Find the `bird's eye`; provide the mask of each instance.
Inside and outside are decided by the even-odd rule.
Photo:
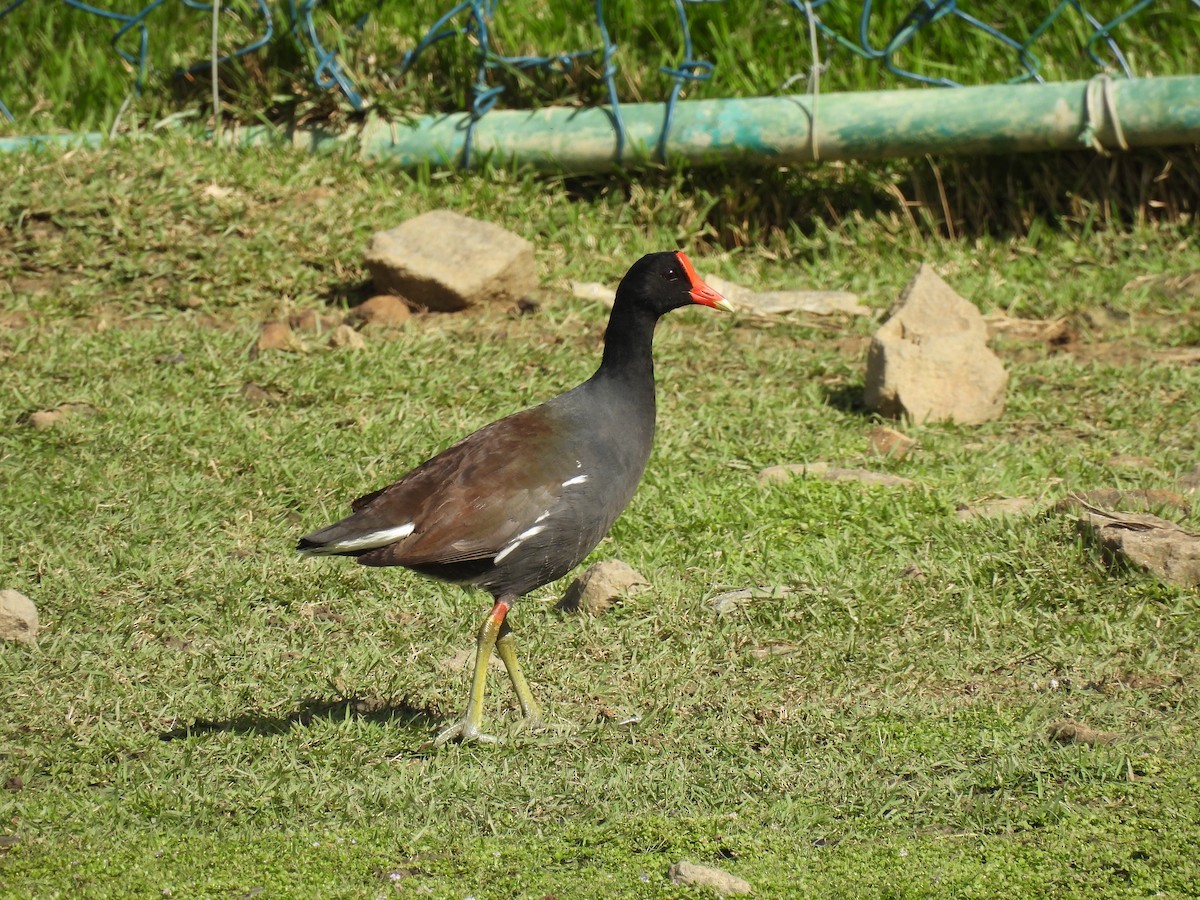
[[[677,269],[671,268],[662,273],[662,277],[669,282],[677,282],[680,278],[680,274]]]

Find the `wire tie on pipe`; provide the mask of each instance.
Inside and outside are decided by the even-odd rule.
[[[1102,156],[1111,156],[1110,152],[1098,138],[1104,128],[1106,119],[1111,126],[1117,148],[1125,152],[1130,149],[1118,116],[1114,81],[1107,73],[1100,73],[1089,80],[1085,86],[1084,102],[1085,125],[1079,136],[1080,143],[1091,147]]]

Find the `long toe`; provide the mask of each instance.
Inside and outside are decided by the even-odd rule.
[[[524,716],[520,722],[520,726],[523,731],[532,732],[544,731],[547,727],[539,711]]]
[[[499,740],[494,736],[482,732],[478,725],[474,724],[465,717],[441,732],[426,746],[435,747],[440,747],[452,741],[487,743],[495,743]]]

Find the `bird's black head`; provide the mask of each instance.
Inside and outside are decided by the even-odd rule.
[[[698,304],[732,312],[732,307],[722,295],[703,282],[696,272],[687,256],[682,251],[669,251],[649,254],[641,258],[628,270],[617,290],[617,303],[630,303],[653,312],[655,316],[660,316],[671,310],[691,304]]]

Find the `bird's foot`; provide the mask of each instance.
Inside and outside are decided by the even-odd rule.
[[[452,741],[487,743],[498,743],[498,738],[483,732],[478,724],[465,717],[441,732],[431,741],[424,746],[432,748],[440,747]]]
[[[547,727],[540,713],[530,714],[525,715],[517,726],[521,731],[533,733],[543,731]]]

